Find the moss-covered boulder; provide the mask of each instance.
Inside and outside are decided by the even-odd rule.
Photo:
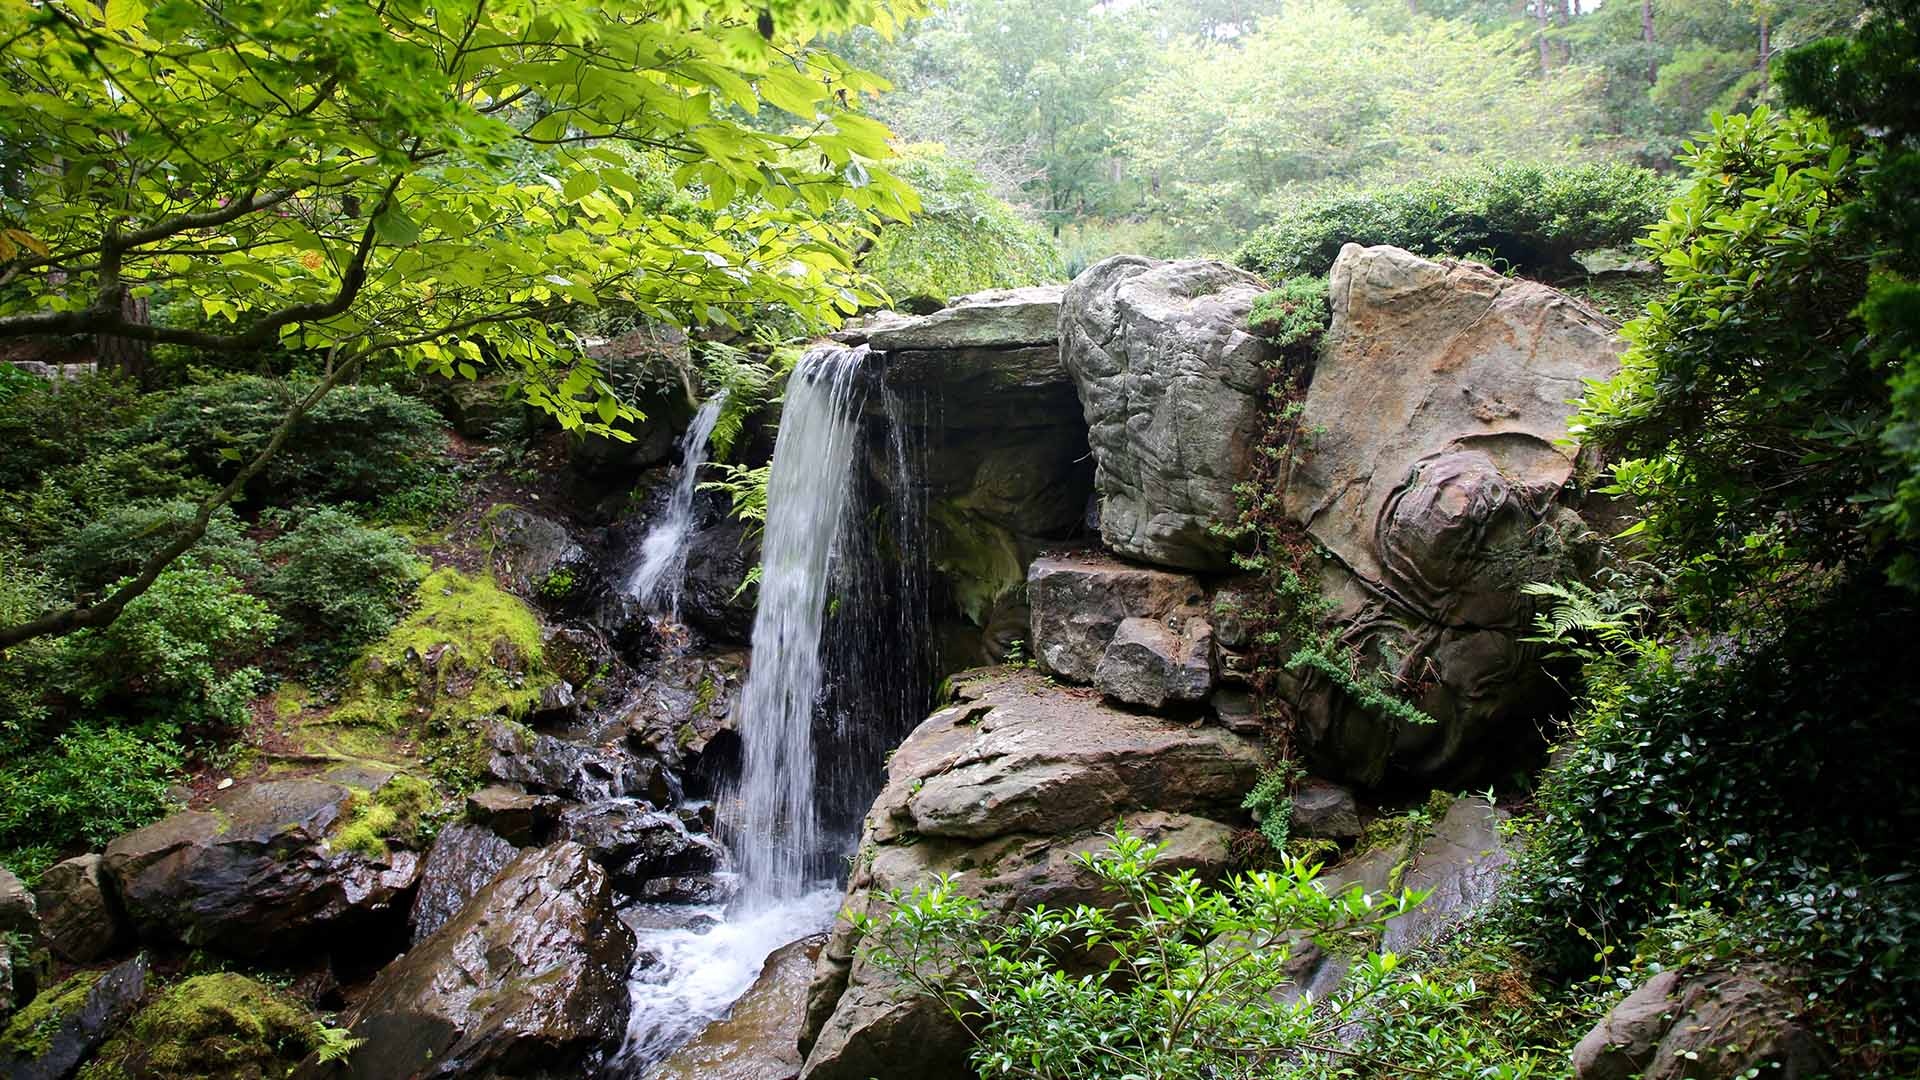
[[[80,972],[43,992],[13,1016],[0,1032],[0,1075],[10,1080],[63,1080],[91,1055],[112,1030],[131,1013],[144,992],[149,966],[144,953],[108,970]]]
[[[234,972],[194,976],[163,991],[105,1044],[98,1056],[81,1071],[79,1080],[262,1080],[283,1077],[317,1046],[316,1018],[301,1004],[254,979]]]
[[[348,667],[339,706],[306,722],[300,731],[308,752],[342,758],[376,758],[406,766],[424,758],[436,778],[457,791],[476,786],[487,755],[484,736],[489,719],[524,717],[539,704],[541,690],[555,682],[546,660],[539,618],[527,604],[500,587],[490,576],[469,574],[448,566],[432,573],[418,586],[416,608]]]

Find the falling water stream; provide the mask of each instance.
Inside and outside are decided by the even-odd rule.
[[[726,1012],[751,985],[772,950],[830,925],[838,906],[837,863],[854,839],[842,804],[866,805],[880,779],[879,758],[925,710],[912,689],[922,683],[914,662],[924,638],[924,583],[912,569],[921,557],[914,522],[919,521],[895,400],[884,392],[890,451],[876,458],[892,493],[890,505],[870,505],[871,478],[862,466],[863,420],[873,379],[866,348],[819,347],[807,353],[788,380],[769,480],[751,664],[738,712],[744,763],[737,781],[722,793],[721,828],[738,872],[740,890],[731,905],[704,910],[709,919],[689,928],[684,910],[640,912],[640,918],[660,917],[659,929],[639,928],[644,956],[632,979],[633,1012],[619,1062],[624,1075],[645,1077],[648,1067]],[[872,534],[885,533],[888,557],[882,558]],[[881,678],[866,669],[879,664],[895,670]]]
[[[664,513],[642,541],[639,561],[627,584],[626,593],[647,606],[677,617],[684,581],[686,543],[693,520],[693,501],[701,466],[705,465],[709,441],[727,397],[723,389],[700,406],[681,441],[681,464],[676,484]]]

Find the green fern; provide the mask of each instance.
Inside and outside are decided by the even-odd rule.
[[[353,1037],[350,1029],[332,1027],[321,1021],[314,1021],[314,1050],[320,1064],[328,1064],[346,1061],[356,1049],[364,1045],[367,1040]]]
[[[1522,594],[1547,602],[1534,616],[1534,634],[1524,639],[1530,643],[1545,645],[1552,650],[1549,655],[1586,657],[1591,649],[1579,643],[1585,640],[1596,641],[1603,651],[1613,652],[1632,648],[1649,608],[1631,593],[1615,589],[1599,590],[1580,582],[1571,581],[1566,583],[1536,582],[1521,586]]]
[[[778,392],[800,357],[800,350],[792,346],[780,346],[763,355],[722,343],[708,343],[702,349],[702,376],[709,395],[726,394],[709,441],[712,458],[718,462],[730,457],[735,444],[752,416],[778,399]]]

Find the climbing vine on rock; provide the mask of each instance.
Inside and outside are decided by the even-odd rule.
[[[1415,690],[1389,667],[1367,661],[1331,622],[1335,606],[1315,585],[1321,553],[1302,525],[1284,510],[1284,492],[1294,463],[1310,448],[1312,433],[1299,423],[1316,348],[1329,321],[1326,279],[1296,276],[1259,298],[1249,316],[1249,326],[1278,346],[1279,356],[1264,394],[1262,418],[1250,478],[1236,486],[1240,517],[1225,530],[1244,545],[1235,566],[1256,576],[1262,587],[1249,591],[1249,608],[1235,613],[1248,625],[1252,656],[1251,678],[1273,756],[1281,762],[1292,759],[1292,710],[1287,701],[1289,685],[1313,678],[1324,679],[1362,709],[1409,724],[1429,724],[1433,720],[1409,700]],[[1267,792],[1269,802],[1281,793]]]

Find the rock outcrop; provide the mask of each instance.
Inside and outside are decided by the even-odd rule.
[[[521,854],[448,923],[382,972],[346,1022],[356,1038],[367,1040],[344,1065],[323,1066],[310,1058],[298,1075],[305,1077],[348,1076],[358,1080],[458,1077],[569,1077],[583,1075],[583,1062],[623,1030],[628,1009],[626,977],[634,946],[634,935],[616,915],[609,879],[582,846],[564,842]]]
[[[263,780],[234,787],[203,811],[182,811],[111,842],[103,860],[134,927],[145,940],[173,940],[243,958],[284,956],[323,943],[322,937],[377,918],[400,919],[406,894],[418,876],[419,856],[400,848],[378,858],[329,847],[328,838],[356,793],[352,785],[325,779]]]
[[[1011,639],[1023,635],[1026,619],[1023,592],[1025,566],[1044,542],[1070,535],[1082,526],[1092,482],[1085,429],[1073,381],[1062,365],[1056,339],[1063,286],[1037,286],[966,296],[930,316],[890,319],[867,331],[867,345],[883,355],[884,383],[906,402],[901,417],[912,429],[908,441],[925,449],[931,563],[944,580],[954,607],[972,626],[985,631],[983,647],[972,650],[969,662],[995,661]]]
[[[1725,1080],[1762,1075],[1786,1080],[1827,1074],[1820,1042],[1798,1017],[1808,1007],[1804,997],[1791,989],[1791,977],[1774,967],[1757,964],[1735,969],[1671,970],[1658,973],[1615,1006],[1574,1048],[1572,1063],[1576,1080]]]
[[[1247,314],[1265,287],[1251,274],[1211,260],[1170,262],[1125,255],[1109,258],[1084,271],[1069,287],[1061,303],[1060,340],[1062,360],[1077,385],[1095,464],[1102,540],[1117,554],[1173,567],[1214,571],[1228,569],[1232,546],[1212,528],[1237,518],[1234,486],[1247,477],[1259,419],[1259,394],[1267,381],[1272,348],[1244,328]]]
[[[1085,552],[1043,556],[1034,560],[1028,571],[1028,592],[1032,615],[1030,640],[1034,657],[1044,669],[1072,682],[1091,683],[1123,623],[1130,619],[1146,619],[1171,624],[1204,614],[1206,593],[1199,580],[1193,576],[1132,565],[1101,553]]]
[[[1339,618],[1364,656],[1394,660],[1403,685],[1422,687],[1417,703],[1439,723],[1412,728],[1365,713],[1320,687],[1298,693],[1302,742],[1319,767],[1370,785],[1393,772],[1430,780],[1469,771],[1489,744],[1516,722],[1531,718],[1551,690],[1534,655],[1519,642],[1532,610],[1518,589],[1531,581],[1561,580],[1592,571],[1597,539],[1567,503],[1575,451],[1564,445],[1568,419],[1586,382],[1614,372],[1621,343],[1605,319],[1545,285],[1504,277],[1478,264],[1425,260],[1395,248],[1346,246],[1331,272],[1332,320],[1299,421],[1314,436],[1288,476],[1285,507],[1332,557],[1324,587],[1341,602]]]
[[[1216,726],[1194,726],[1110,707],[1091,692],[1055,686],[1028,672],[999,669],[954,677],[955,702],[927,719],[896,751],[889,764],[887,785],[872,809],[849,886],[847,910],[868,912],[878,892],[924,885],[939,873],[953,874],[958,887],[998,911],[1105,901],[1096,881],[1074,861],[1078,854],[1105,846],[1104,832],[1123,819],[1129,829],[1167,845],[1164,864],[1218,875],[1228,866],[1228,824],[1262,765],[1257,745]],[[903,993],[860,955],[848,922],[841,921],[822,952],[809,995],[806,1076],[815,1080],[911,1074],[927,1079],[968,1076],[964,1035],[938,1007]]]
[[[0,866],[0,1018],[4,1018],[18,1005],[24,1005],[37,994],[46,963],[46,956],[41,946],[42,940],[36,898],[14,874]]]

